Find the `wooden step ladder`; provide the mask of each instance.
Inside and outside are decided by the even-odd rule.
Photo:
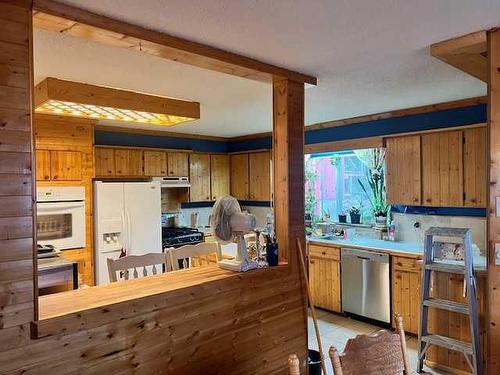
[[[430,345],[434,345],[453,350],[463,353],[474,375],[483,375],[480,341],[479,320],[477,302],[476,282],[473,269],[473,262],[471,234],[470,229],[431,227],[425,234],[424,257],[422,271],[422,284],[420,322],[418,340],[418,363],[417,372],[421,374],[426,353]],[[428,324],[429,308],[439,309],[464,314],[469,316],[471,336],[471,342],[466,342],[443,336],[428,333]],[[431,275],[432,271],[460,274],[464,275],[465,288],[467,297],[467,304],[442,299],[430,297],[430,289]],[[464,254],[464,261],[448,261],[435,257],[436,250],[434,237],[443,237],[463,240]]]

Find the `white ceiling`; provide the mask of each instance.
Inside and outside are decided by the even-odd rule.
[[[225,49],[318,77],[320,85],[306,89],[306,125],[314,123],[477,96],[486,95],[485,84],[431,57],[428,50],[429,44],[467,33],[500,25],[500,0],[294,0],[241,0],[237,1],[225,0],[88,0],[64,0],[69,3],[98,13]],[[35,34],[35,79],[40,80],[48,76],[110,86],[197,101],[201,103],[201,120],[165,130],[223,136],[234,136],[269,131],[272,126],[271,87],[265,84],[203,70],[126,50],[113,48],[38,30]]]

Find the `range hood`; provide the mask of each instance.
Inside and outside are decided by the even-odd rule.
[[[161,185],[162,188],[188,188],[191,186],[189,182],[188,177],[152,177],[152,181],[159,181]]]

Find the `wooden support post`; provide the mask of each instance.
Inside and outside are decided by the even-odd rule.
[[[495,265],[495,244],[500,244],[500,218],[496,216],[500,214],[496,209],[496,198],[500,196],[500,29],[489,31],[488,40],[488,54],[489,60],[488,69],[489,73],[488,92],[488,103],[489,119],[488,123],[490,168],[490,178],[488,228],[488,241],[489,245],[488,262],[487,301],[488,336],[487,343],[487,370],[489,374],[500,374],[500,266]]]
[[[287,80],[274,80],[273,85],[273,138],[274,210],[277,240],[279,246],[280,262],[288,261],[292,267],[298,266],[297,257],[296,238],[299,238],[304,248],[305,243],[304,222],[304,95],[304,84]]]

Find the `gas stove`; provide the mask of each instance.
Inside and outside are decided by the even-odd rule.
[[[162,238],[163,248],[173,247],[176,248],[189,244],[196,244],[200,243],[204,241],[204,234],[196,229],[190,228],[182,228],[162,227]]]

